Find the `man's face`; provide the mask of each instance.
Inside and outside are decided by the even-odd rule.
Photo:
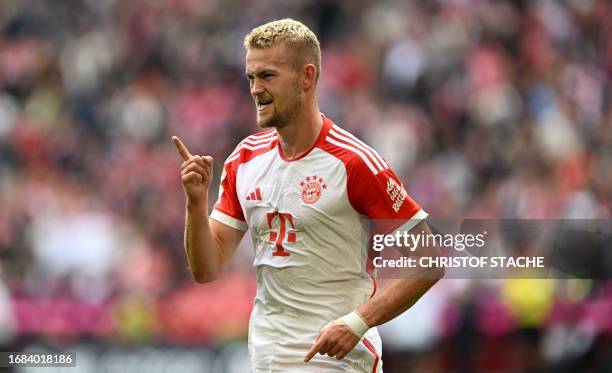
[[[291,122],[296,116],[302,105],[302,93],[299,87],[298,79],[299,75],[294,63],[290,49],[281,44],[262,49],[254,48],[247,50],[246,59],[246,75],[249,80],[251,94],[256,104],[257,124],[263,128],[273,127],[280,128]]]

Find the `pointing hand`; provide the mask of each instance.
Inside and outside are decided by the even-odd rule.
[[[198,203],[208,200],[208,190],[211,183],[213,171],[213,160],[211,156],[206,156],[192,155],[182,141],[177,137],[173,135],[172,139],[180,155],[184,161],[181,166],[181,174],[183,186],[187,197],[191,202]]]

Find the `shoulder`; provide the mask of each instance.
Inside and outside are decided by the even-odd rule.
[[[389,168],[385,160],[371,147],[351,133],[334,124],[329,130],[323,142],[322,149],[342,161],[349,172],[352,171],[365,171],[375,175]]]
[[[261,132],[249,136],[240,141],[234,150],[227,158],[224,165],[245,163],[259,155],[263,154],[275,148],[277,141],[277,133],[275,129]]]

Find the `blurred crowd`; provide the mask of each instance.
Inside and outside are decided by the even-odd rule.
[[[241,138],[256,131],[254,107],[244,75],[243,37],[252,27],[277,18],[291,17],[306,23],[319,36],[322,46],[322,73],[317,93],[322,112],[378,150],[403,180],[410,195],[435,218],[610,219],[612,205],[612,3],[606,0],[512,1],[464,0],[411,1],[329,0],[261,1],[213,0],[73,0],[65,1],[5,0],[0,3],[0,346],[17,346],[29,338],[73,344],[85,339],[101,343],[125,345],[156,343],[217,346],[245,338],[255,285],[250,242],[246,238],[226,274],[215,284],[199,285],[191,280],[183,249],[184,197],[179,178],[180,159],[170,141],[171,134],[181,137],[194,153],[213,155],[216,173]],[[382,330],[388,371],[556,369],[597,369],[612,366],[612,282],[604,280],[445,280],[404,316]]]

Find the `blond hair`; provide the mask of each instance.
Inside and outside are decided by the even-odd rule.
[[[320,44],[315,34],[306,26],[301,22],[288,18],[270,22],[255,28],[251,32],[245,36],[244,45],[247,50],[253,48],[264,49],[281,43],[295,50],[300,58],[295,57],[295,62],[300,68],[305,61],[305,63],[312,63],[316,68],[316,77],[318,81],[320,73],[321,59]]]

